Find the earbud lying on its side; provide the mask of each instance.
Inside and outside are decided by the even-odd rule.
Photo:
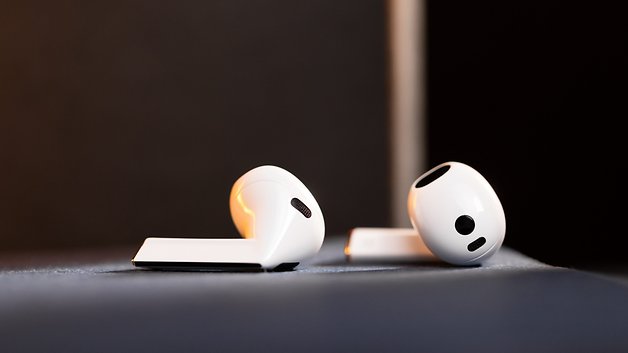
[[[252,169],[240,177],[232,187],[230,195],[230,209],[233,222],[244,239],[147,238],[132,261],[135,266],[140,267],[167,269],[247,269],[288,270],[294,268],[301,261],[316,254],[322,245],[324,239],[325,227],[323,215],[319,206],[313,195],[299,179],[288,171],[275,166],[267,165]]]
[[[355,228],[351,230],[345,253],[350,260],[368,259],[373,260],[399,260],[436,258],[454,265],[479,265],[497,252],[503,243],[506,229],[505,215],[500,201],[492,187],[482,175],[470,166],[457,162],[445,162],[433,168],[416,179],[410,188],[408,198],[408,213],[414,229],[374,228]]]

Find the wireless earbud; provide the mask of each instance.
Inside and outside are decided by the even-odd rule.
[[[212,269],[217,268],[244,269],[287,270],[294,268],[301,261],[316,254],[322,245],[324,239],[325,227],[323,215],[317,202],[309,190],[296,176],[277,166],[266,165],[252,169],[240,177],[233,185],[230,194],[230,211],[233,222],[243,239],[147,238],[132,261],[135,266],[152,268],[195,269]]]
[[[413,226],[432,253],[444,261],[458,265],[475,265],[492,256],[502,245],[506,228],[505,215],[500,201],[492,187],[482,175],[470,166],[457,162],[446,162],[435,167],[417,179],[410,189],[408,200],[408,213]]]
[[[410,188],[408,198],[408,212],[414,231],[408,229],[364,228],[356,228],[352,230],[345,252],[350,259],[378,258],[393,259],[410,259],[414,253],[414,259],[429,257],[430,253],[437,258],[454,265],[478,265],[496,253],[503,243],[506,229],[505,215],[500,201],[492,187],[482,175],[470,166],[457,162],[447,162],[434,167],[416,179]],[[411,244],[404,248],[399,244]],[[391,239],[391,245],[385,244]]]

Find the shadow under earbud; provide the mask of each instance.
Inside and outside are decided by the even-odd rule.
[[[275,272],[292,272],[298,266],[299,262],[283,263],[271,269],[264,269],[260,264],[246,263],[204,263],[182,262],[134,262],[136,268],[132,269],[113,271],[107,273],[147,273],[152,272],[156,273],[173,272],[188,272],[197,273],[201,272],[222,273],[252,273]]]

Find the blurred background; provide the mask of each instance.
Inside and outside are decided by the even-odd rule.
[[[324,212],[328,236],[344,237],[353,226],[396,226],[393,198],[394,135],[391,131],[391,57],[389,7],[385,0],[301,1],[273,0],[235,0],[160,2],[150,1],[48,1],[0,2],[0,252],[87,248],[125,245],[138,247],[146,236],[237,237],[228,209],[230,185],[243,173],[261,164],[275,164],[290,170],[310,188]],[[626,95],[628,27],[619,6],[603,3],[548,1],[506,2],[492,1],[425,1],[421,61],[424,66],[420,141],[415,141],[415,178],[440,162],[455,160],[472,165],[490,181],[503,203],[507,219],[506,245],[552,265],[628,264],[623,248],[625,199],[623,166],[626,146],[622,121],[627,117]]]

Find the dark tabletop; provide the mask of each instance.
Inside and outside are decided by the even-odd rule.
[[[350,263],[343,256],[344,237],[328,237],[318,255],[289,272],[170,272],[135,269],[130,261],[138,248],[126,248],[45,254],[16,254],[0,258],[0,352],[238,352],[243,351],[334,352],[628,352],[628,284],[592,273],[546,265],[509,248],[503,248],[483,267],[460,268],[438,263]]]

